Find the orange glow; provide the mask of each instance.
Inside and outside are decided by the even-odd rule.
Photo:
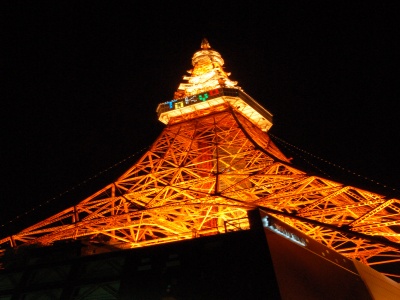
[[[384,240],[400,244],[400,201],[323,178],[309,175],[291,166],[289,161],[271,140],[266,132],[272,125],[272,121],[265,119],[267,115],[249,98],[237,96],[222,96],[190,106],[160,113],[159,116],[167,125],[159,137],[139,160],[117,180],[73,207],[69,208],[12,236],[0,239],[0,246],[14,246],[33,244],[49,245],[59,240],[80,239],[88,243],[100,240],[118,249],[133,248],[215,234],[238,229],[248,229],[247,210],[259,207],[268,209],[271,214],[315,240],[352,259],[356,259],[367,265],[390,263],[398,263],[400,259],[399,247],[386,246]],[[204,39],[201,50],[193,56],[194,68],[186,79],[189,83],[180,85],[178,91],[179,95],[189,96],[215,89],[227,87],[241,91],[222,69],[223,61],[219,53],[211,49],[208,42]],[[349,231],[382,238],[380,243],[345,233],[344,227]],[[247,111],[242,105],[249,106]],[[262,116],[253,118],[258,113]]]

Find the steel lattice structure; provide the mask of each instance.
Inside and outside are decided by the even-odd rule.
[[[139,247],[221,233],[231,230],[248,228],[247,210],[260,208],[306,234],[311,238],[352,259],[356,259],[373,267],[380,265],[397,265],[400,261],[400,201],[320,177],[310,175],[292,166],[290,162],[271,140],[267,132],[272,123],[271,115],[254,100],[228,79],[229,74],[222,70],[223,61],[218,52],[211,49],[207,41],[203,40],[202,49],[193,56],[193,66],[187,83],[180,86],[173,100],[160,104],[157,110],[160,120],[167,124],[161,134],[143,156],[117,180],[81,202],[12,236],[1,239],[0,244],[3,248],[34,244],[49,245],[59,240],[80,239],[89,243],[100,240],[111,247],[119,249]],[[396,277],[393,271],[390,276]]]

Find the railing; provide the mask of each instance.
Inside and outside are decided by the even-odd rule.
[[[256,111],[261,114],[264,118],[272,122],[272,114],[266,110],[256,101],[248,95],[242,91],[238,89],[232,88],[219,88],[204,92],[194,95],[188,96],[183,98],[175,99],[159,104],[156,110],[158,117],[163,113],[177,109],[189,106],[223,96],[238,97],[244,101],[249,105]]]
[[[242,217],[242,218],[227,220],[229,221],[224,221],[224,225],[225,233],[230,232],[236,231],[249,230],[250,228],[249,221],[248,217]]]
[[[177,99],[175,99],[159,104],[156,111],[159,117],[163,113],[169,111],[192,105],[198,103],[207,101],[214,98],[220,97],[225,95],[230,96],[237,96],[239,91],[238,89],[218,88],[193,95]]]

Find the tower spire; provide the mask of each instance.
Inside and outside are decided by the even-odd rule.
[[[174,95],[174,99],[160,104],[157,109],[158,116],[160,121],[166,124],[180,120],[177,116],[182,116],[186,120],[189,118],[196,118],[200,110],[204,115],[215,110],[219,110],[221,105],[231,106],[245,114],[253,123],[263,131],[267,131],[272,125],[272,114],[265,109],[239,87],[236,82],[229,79],[230,74],[223,69],[224,61],[220,53],[212,49],[207,39],[203,38],[200,50],[196,51],[192,58],[192,63],[193,69],[188,71],[188,75],[182,77],[187,83],[181,83]],[[237,97],[228,97],[230,96],[239,96]]]
[[[204,37],[201,43],[201,49],[211,49],[211,47],[207,39],[205,38]]]
[[[201,43],[201,49],[194,54],[192,58],[192,64],[193,68],[187,71],[189,75],[183,76],[183,80],[188,81],[180,84],[174,95],[174,99],[193,95],[201,93],[201,92],[217,88],[225,87],[232,88],[237,88],[237,82],[229,79],[230,73],[225,72],[223,68],[224,61],[220,53],[212,49],[207,39],[205,37]]]

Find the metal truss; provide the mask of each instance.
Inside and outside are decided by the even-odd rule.
[[[211,48],[208,41],[203,39],[200,50],[195,53],[192,59],[193,69],[183,78],[189,82],[180,85],[172,100],[160,104],[157,110],[160,120],[167,125],[148,151],[128,170],[118,179],[93,195],[71,207],[12,236],[0,239],[0,254],[2,249],[24,245],[50,245],[57,241],[77,239],[89,245],[99,244],[112,249],[134,248],[216,234],[239,229],[249,229],[247,211],[257,208],[262,209],[319,242],[351,259],[356,259],[367,265],[377,268],[387,265],[396,271],[386,273],[394,277],[400,275],[400,201],[323,178],[309,175],[293,167],[290,162],[273,143],[266,132],[272,125],[272,115],[241,90],[223,69],[224,62],[220,54]]]
[[[10,237],[0,239],[1,248],[32,244],[49,245],[59,240],[78,239],[91,243],[99,242],[118,249],[139,247],[221,233],[232,230],[248,228],[247,210],[261,208],[317,241],[352,259],[356,259],[370,266],[385,265],[397,265],[400,261],[400,201],[323,178],[309,175],[293,167],[268,136],[233,107],[227,104],[211,107],[200,116],[186,120],[179,117],[172,119],[148,151],[116,181],[79,203]]]

